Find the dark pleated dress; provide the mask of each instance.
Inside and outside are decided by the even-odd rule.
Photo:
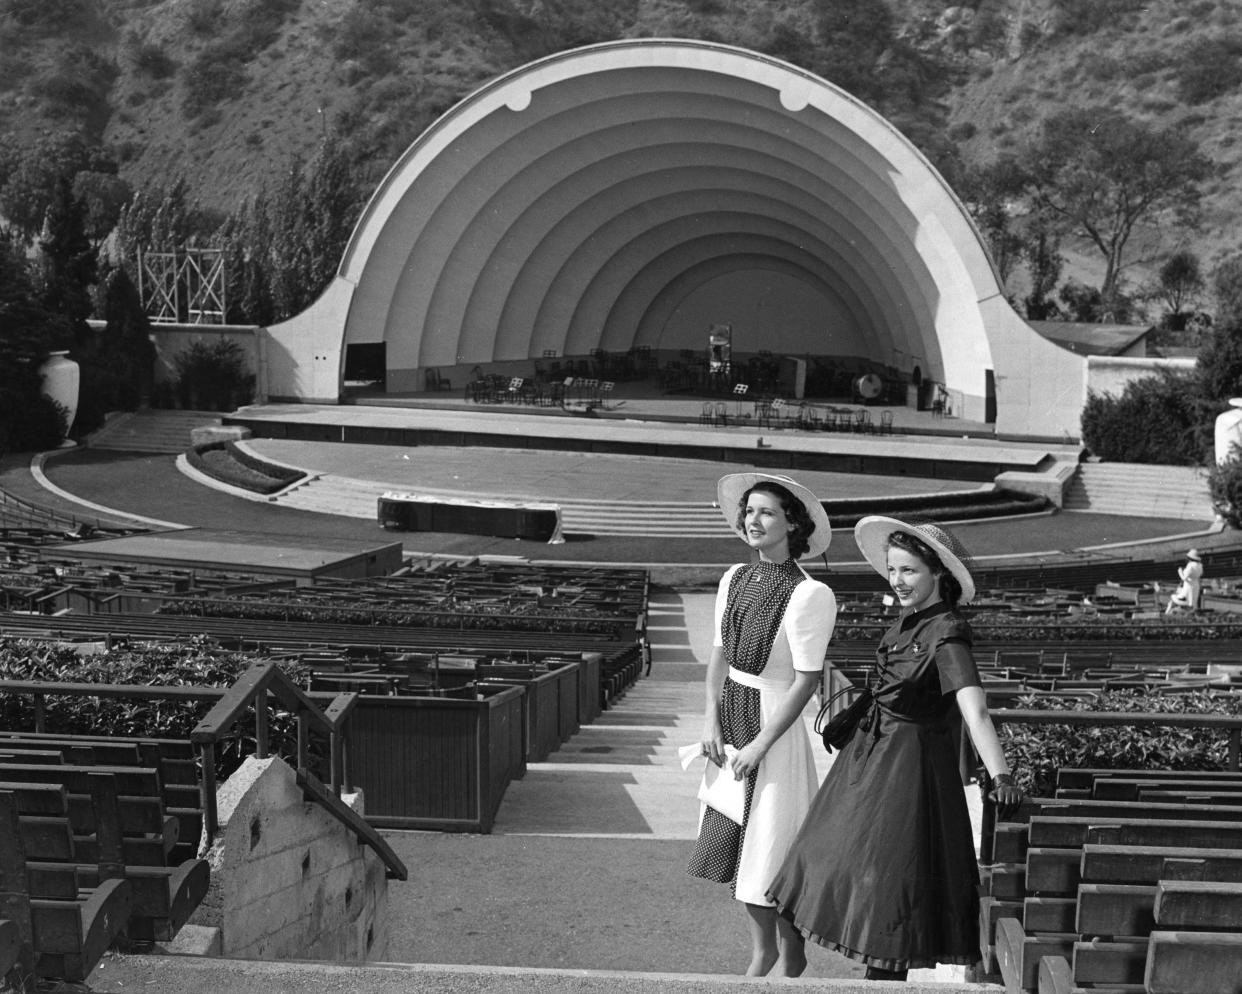
[[[943,603],[900,619],[882,638],[871,686],[894,686],[864,720],[835,761],[790,852],[768,890],[780,911],[809,938],[856,960],[887,971],[930,967],[938,963],[974,965],[980,958],[978,935],[979,890],[978,866],[958,762],[960,718],[951,692],[980,682],[970,649],[971,635],[967,622]]]

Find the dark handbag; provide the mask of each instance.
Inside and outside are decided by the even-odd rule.
[[[824,704],[815,721],[815,731],[820,734],[826,751],[832,753],[834,749],[841,749],[847,743],[864,716],[870,708],[874,699],[870,688],[864,687],[847,707],[826,721],[824,719],[832,704],[840,697],[853,691],[854,687],[846,687],[834,694]]]

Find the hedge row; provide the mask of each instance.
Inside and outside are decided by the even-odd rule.
[[[576,606],[574,615],[547,613],[547,609],[535,604],[466,601],[450,610],[394,609],[363,603],[346,604],[317,602],[297,603],[237,599],[228,601],[203,599],[177,599],[163,602],[157,613],[184,616],[363,626],[382,626],[475,630],[499,630],[519,632],[574,633],[611,632],[626,621],[615,615]]]
[[[257,654],[223,650],[202,639],[189,639],[181,643],[137,643],[94,653],[97,646],[76,647],[71,644],[22,639],[0,644],[0,680],[119,685],[229,687],[254,663],[267,660]],[[211,707],[210,702],[183,702],[148,699],[93,698],[51,694],[44,699],[45,731],[69,734],[186,738]],[[234,770],[244,756],[253,752],[253,717],[238,725],[217,752],[218,774],[223,778]],[[0,729],[33,731],[35,727],[34,697],[25,694],[0,693]],[[274,750],[290,756],[296,745],[296,721],[291,714],[273,712],[269,726]],[[307,686],[310,668],[299,662],[279,660],[279,664],[297,685]]]
[[[966,611],[976,642],[1030,642],[1041,641],[1060,642],[1209,641],[1242,639],[1242,615],[1227,615],[1211,620],[1178,622],[1157,618],[1126,619],[1120,616],[1090,619],[1040,619],[1025,621],[1007,612],[984,611],[972,612]],[[878,642],[880,636],[895,622],[894,618],[859,621],[846,621],[838,624],[833,635],[833,643],[848,641]]]
[[[1228,768],[1228,731],[1219,729],[1067,725],[1026,725],[1005,723],[999,730],[1005,753],[1023,790],[1037,796],[1053,796],[1057,771],[1062,768],[1221,770]],[[1025,710],[1059,710],[1083,712],[1207,713],[1234,716],[1242,714],[1242,695],[1219,694],[1203,691],[1161,696],[1142,690],[1105,691],[1089,699],[1034,696],[1021,698],[1014,708]]]

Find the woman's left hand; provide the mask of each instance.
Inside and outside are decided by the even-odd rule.
[[[1002,820],[1008,820],[1016,813],[1024,798],[1023,792],[1018,788],[1012,775],[1008,773],[1002,773],[991,779],[991,789],[988,794],[989,799],[996,803],[998,817]]]
[[[757,769],[766,751],[756,743],[752,742],[737,752],[729,763],[736,780],[742,780]]]

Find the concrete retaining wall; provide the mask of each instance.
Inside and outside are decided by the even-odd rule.
[[[291,768],[279,758],[263,760],[249,759],[218,791],[220,833],[206,857],[212,865],[212,887],[196,924],[213,924],[222,930],[222,954],[232,958],[263,959],[308,959],[353,962],[384,959],[387,949],[387,881],[383,864],[355,835],[318,805],[305,801]],[[361,795],[344,798],[355,808],[361,807]]]

